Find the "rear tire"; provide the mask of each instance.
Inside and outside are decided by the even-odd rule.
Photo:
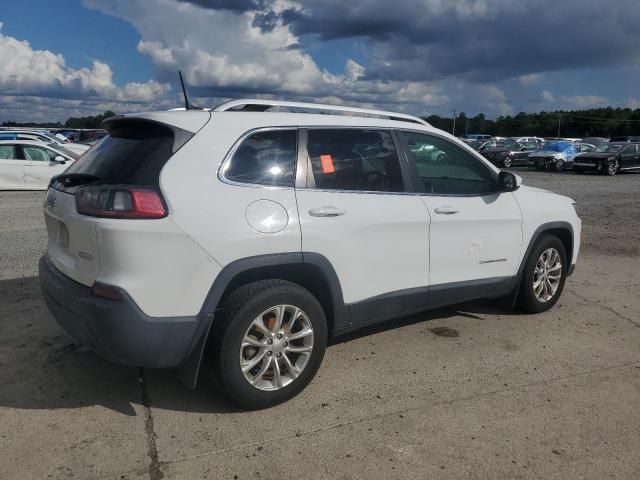
[[[217,382],[230,401],[246,409],[261,409],[284,402],[300,393],[314,377],[321,364],[326,348],[328,335],[327,322],[321,305],[311,293],[297,284],[281,280],[262,280],[241,286],[230,295],[224,305],[224,315],[214,321],[213,337],[215,344],[215,374]],[[301,338],[292,338],[308,331],[312,331]],[[247,370],[248,366],[255,361],[255,365]]]
[[[518,297],[518,306],[526,313],[540,313],[550,309],[556,304],[563,290],[568,269],[568,263],[566,251],[563,243],[556,236],[544,234],[540,236],[526,261],[521,280]]]

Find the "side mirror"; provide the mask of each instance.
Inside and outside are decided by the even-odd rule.
[[[53,160],[54,163],[62,164],[66,164],[66,158],[60,155],[57,155]]]
[[[510,172],[504,171],[500,171],[498,178],[498,187],[499,191],[504,192],[512,192],[518,189],[521,183],[518,180],[518,176]]]

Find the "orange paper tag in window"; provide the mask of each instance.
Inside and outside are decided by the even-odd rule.
[[[321,155],[320,158],[322,166],[323,172],[324,173],[334,173],[335,171],[333,161],[331,155],[325,154],[327,155]]]

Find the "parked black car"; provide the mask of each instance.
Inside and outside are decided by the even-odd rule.
[[[511,140],[507,140],[500,145],[490,148],[480,150],[481,154],[492,163],[500,167],[508,167],[520,165],[526,166],[529,154],[540,149],[539,145],[533,142],[521,143]]]
[[[620,171],[627,171],[640,170],[640,143],[619,142],[615,143],[603,143],[593,152],[580,154],[574,158],[574,169],[577,173],[581,173],[585,171],[594,171],[605,174],[614,175]]]

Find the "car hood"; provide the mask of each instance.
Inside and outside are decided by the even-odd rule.
[[[548,190],[540,188],[525,185],[521,185],[516,192],[521,191],[526,194],[527,193],[543,194],[548,196],[555,197],[559,200],[566,201],[571,203],[575,203],[575,200],[570,197],[564,195],[558,194]]]

